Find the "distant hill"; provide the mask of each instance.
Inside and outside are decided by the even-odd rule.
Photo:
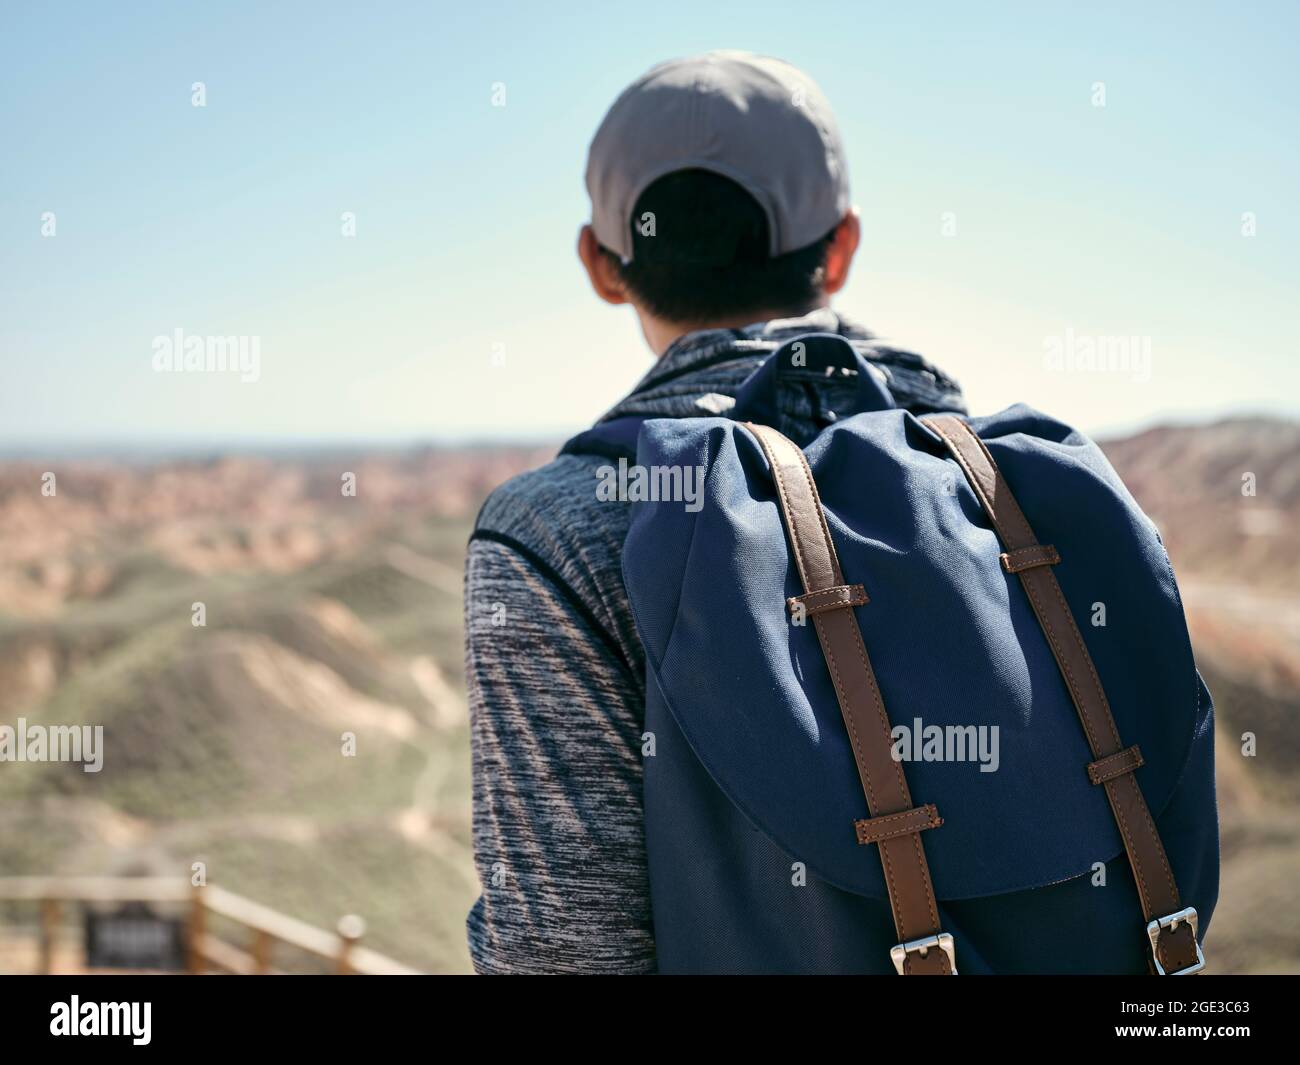
[[[1156,428],[1103,445],[1133,494],[1161,527],[1168,547],[1178,566],[1204,580],[1221,579],[1265,589],[1300,591],[1300,422],[1264,418],[1228,420],[1205,426]]]

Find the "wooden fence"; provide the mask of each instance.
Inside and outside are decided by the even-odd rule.
[[[186,907],[185,937],[186,969],[189,973],[221,972],[246,975],[279,973],[272,963],[276,946],[285,945],[330,962],[335,974],[413,975],[418,972],[358,943],[364,932],[364,921],[350,914],[339,921],[336,933],[328,932],[216,886],[191,887],[187,880],[172,878],[12,877],[0,879],[0,900],[36,903],[40,914],[39,968],[42,973],[52,972],[55,944],[65,904],[129,903],[181,904]],[[236,944],[218,937],[210,928],[210,916],[227,919],[248,933],[246,944]]]

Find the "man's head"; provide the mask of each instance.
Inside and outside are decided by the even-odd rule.
[[[578,249],[597,295],[611,303],[632,303],[649,343],[658,354],[674,337],[692,329],[740,325],[761,319],[802,313],[823,304],[845,283],[860,234],[851,205],[843,150],[830,108],[817,86],[798,70],[779,60],[736,52],[717,52],[658,65],[629,87],[612,106],[591,143],[586,181],[592,201],[592,222],[581,230]]]

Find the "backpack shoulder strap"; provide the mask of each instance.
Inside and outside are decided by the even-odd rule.
[[[1104,787],[1139,891],[1155,972],[1161,975],[1197,972],[1205,965],[1197,938],[1197,912],[1191,907],[1183,908],[1163,844],[1133,772],[1143,764],[1139,748],[1123,746],[1098,674],[1051,567],[1062,560],[1053,546],[1040,544],[983,441],[967,422],[950,414],[923,419],[938,434],[963,471],[1006,551],[1000,556],[1004,570],[1018,576],[1054,656],[1074,704],[1095,760],[1086,767],[1091,783]]]
[[[899,974],[956,975],[953,936],[940,931],[938,909],[920,833],[943,824],[934,805],[914,806],[900,764],[892,758],[891,727],[852,607],[868,603],[863,584],[846,585],[807,459],[799,447],[770,426],[742,423],[757,440],[767,460],[775,486],[780,510],[805,594],[789,599],[788,607],[812,617],[836,692],[871,816],[855,822],[858,843],[878,845],[899,942],[890,953]]]

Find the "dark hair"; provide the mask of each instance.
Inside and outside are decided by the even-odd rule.
[[[691,323],[761,311],[801,312],[820,295],[831,233],[804,247],[777,257],[770,256],[768,219],[759,203],[737,183],[707,170],[691,169],[670,173],[652,183],[638,198],[629,223],[632,232],[633,260],[624,264],[608,248],[628,289],[651,313],[670,322]],[[653,230],[648,224],[647,214],[653,217]]]

